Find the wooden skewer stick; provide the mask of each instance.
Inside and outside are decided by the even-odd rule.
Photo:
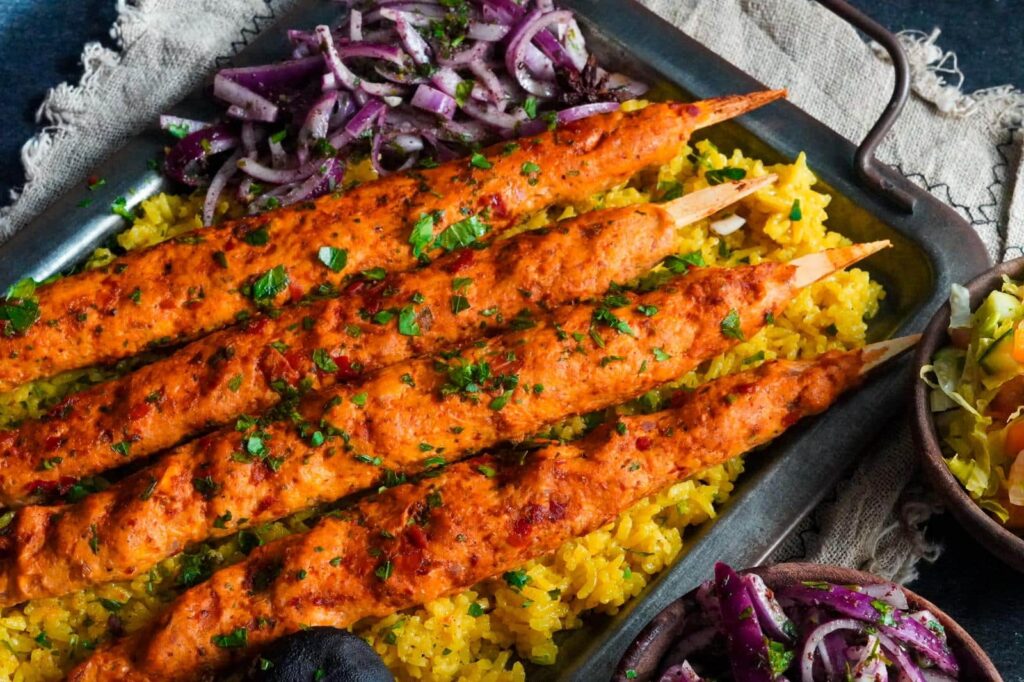
[[[892,246],[888,239],[872,242],[831,249],[795,259],[789,263],[797,269],[793,279],[793,285],[798,288],[802,288],[861,260],[883,249]]]
[[[865,374],[878,366],[899,355],[916,345],[922,337],[921,333],[889,339],[862,347],[861,352],[864,363],[860,370],[860,374]]]
[[[736,117],[774,101],[786,97],[787,91],[783,89],[761,91],[744,95],[733,95],[705,100],[693,104],[700,109],[696,124],[696,129],[705,128]]]
[[[668,202],[662,206],[679,225],[686,225],[710,216],[722,209],[751,194],[775,182],[777,177],[774,173],[759,177],[746,179],[736,182],[725,183],[707,188]]]

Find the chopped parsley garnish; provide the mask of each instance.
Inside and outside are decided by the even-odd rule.
[[[450,298],[450,309],[453,314],[458,314],[471,308],[471,306],[467,298],[462,295],[455,295]]]
[[[636,310],[642,314],[648,317],[653,317],[658,311],[658,307],[651,305],[645,305],[641,304],[636,307]]]
[[[614,329],[621,334],[636,336],[635,332],[632,329],[626,322],[615,315],[606,307],[599,307],[594,312],[592,316],[592,322],[595,324],[603,325]]]
[[[313,362],[316,367],[322,371],[328,373],[333,373],[338,371],[338,366],[334,360],[325,349],[318,348],[313,351],[312,356]]]
[[[541,167],[537,164],[533,162],[524,162],[521,167],[521,175],[528,176],[540,173]]]
[[[765,638],[768,651],[769,662],[772,672],[774,678],[783,674],[789,669],[795,657],[795,652],[787,650],[783,644]]]
[[[381,281],[385,279],[387,275],[387,273],[385,269],[381,267],[376,267],[361,271],[360,273],[363,278],[370,281]]]
[[[220,648],[243,648],[247,646],[247,628],[240,627],[227,634],[216,635],[211,638],[212,643]]]
[[[522,106],[524,111],[528,117],[528,118],[533,119],[537,117],[538,100],[532,96],[528,96],[525,100]]]
[[[136,216],[127,206],[127,201],[125,197],[121,196],[116,198],[111,205],[111,212],[129,221],[134,221]]]
[[[137,287],[129,294],[130,301],[131,300],[137,305],[139,305],[141,301],[141,288]]]
[[[228,388],[233,392],[238,392],[242,384],[243,380],[243,376],[241,374],[237,374],[230,378],[227,384]]]
[[[100,541],[96,524],[90,524],[90,538],[88,541],[88,546],[94,555],[98,555],[99,551]]]
[[[453,292],[458,292],[463,290],[469,287],[472,283],[473,279],[469,277],[455,277],[452,281],[451,287]]]
[[[290,282],[290,278],[284,265],[278,265],[265,273],[254,281],[252,285],[251,294],[252,298],[258,302],[266,301],[272,299],[287,288]]]
[[[489,227],[474,215],[451,225],[440,233],[435,241],[434,245],[449,251],[468,246],[472,244],[485,235]]]
[[[871,605],[879,613],[879,624],[886,626],[893,627],[897,624],[894,615],[894,607],[887,603],[876,599],[871,601]]]
[[[110,446],[115,452],[122,456],[126,457],[130,455],[131,449],[131,441],[121,441]]]
[[[800,221],[802,218],[802,211],[800,201],[799,199],[795,199],[792,205],[789,217],[790,221]]]
[[[193,477],[192,482],[193,488],[203,497],[208,500],[212,499],[220,489],[220,485],[213,480],[212,476],[208,475],[203,477]]]
[[[317,254],[318,260],[333,272],[339,272],[343,270],[347,264],[347,250],[329,246],[323,246],[318,249]]]
[[[669,256],[663,262],[664,267],[669,270],[674,274],[685,274],[688,270],[690,266],[699,267],[703,267],[707,265],[700,250],[689,252],[690,253]]]
[[[664,351],[663,349],[656,347],[653,350],[653,354],[656,361],[661,362],[671,359],[672,356]]]
[[[462,80],[455,86],[455,100],[459,107],[464,106],[470,97],[474,84],[473,80]]]
[[[115,613],[120,611],[123,607],[125,603],[115,600],[103,598],[100,598],[99,601],[102,606],[108,611]]]
[[[480,169],[487,170],[492,168],[493,164],[482,154],[476,151],[471,157],[470,162],[470,166]]]
[[[398,319],[398,330],[401,335],[408,336],[419,336],[421,332],[420,326],[417,321],[416,312],[412,306],[405,306],[399,310]]]
[[[374,572],[375,576],[382,581],[388,580],[391,576],[393,572],[393,567],[390,560],[385,560]]]
[[[525,570],[518,569],[503,573],[503,579],[509,587],[518,592],[532,580]]]
[[[662,181],[657,184],[658,202],[668,202],[683,196],[683,188],[682,184],[676,181]]]
[[[263,246],[268,244],[270,240],[267,223],[262,225],[247,232],[243,237],[243,241],[250,245],[257,246]]]
[[[746,177],[746,170],[740,168],[730,167],[725,167],[720,169],[708,170],[705,173],[705,178],[709,185],[717,185],[727,181],[737,181]]]
[[[434,222],[440,218],[438,212],[432,213],[423,213],[415,223],[409,237],[408,241],[412,246],[413,257],[419,258],[429,246],[434,237],[433,232]]]
[[[470,603],[468,610],[468,615],[474,618],[477,618],[485,614],[484,608],[477,602]]]
[[[232,517],[232,513],[228,511],[223,514],[216,517],[213,524],[214,527],[220,529],[225,529],[227,522],[231,521]]]
[[[721,333],[726,337],[743,341],[745,337],[742,330],[740,317],[736,309],[731,309],[724,319],[720,322]]]
[[[751,364],[765,360],[765,355],[764,351],[759,351],[744,359],[742,362],[743,365]]]
[[[477,471],[483,475],[488,478],[494,478],[496,475],[496,471],[492,467],[485,465],[481,465],[477,467]]]
[[[35,298],[36,282],[30,278],[24,278],[12,285],[6,295],[6,301],[0,304],[0,328],[4,336],[11,336],[24,331],[33,325],[39,318],[39,307]]]
[[[52,642],[49,638],[45,631],[41,631],[33,640],[42,647],[46,649],[52,649]]]
[[[505,390],[502,394],[492,399],[487,407],[492,410],[499,411],[505,407],[512,394],[512,390]]]
[[[357,406],[362,407],[366,405],[368,395],[365,391],[352,396],[350,401]]]

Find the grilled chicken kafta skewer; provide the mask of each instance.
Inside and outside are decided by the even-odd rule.
[[[189,436],[225,424],[241,414],[259,414],[280,401],[278,380],[304,377],[306,390],[318,390],[403,359],[460,343],[490,329],[513,324],[567,302],[604,293],[615,280],[628,281],[675,252],[679,227],[706,217],[774,181],[771,175],[708,188],[667,203],[594,211],[541,232],[524,233],[483,250],[464,250],[442,257],[425,268],[389,276],[379,281],[356,280],[341,297],[288,308],[276,319],[260,316],[245,325],[213,333],[134,373],[68,397],[45,420],[28,422],[14,430],[0,433],[0,504],[10,507],[50,500],[71,489],[80,477],[94,475],[181,442]]]
[[[103,649],[71,673],[71,682],[198,679],[284,635],[310,625],[345,627],[367,617],[381,617],[466,588],[552,550],[568,540],[601,527],[636,502],[703,469],[725,461],[773,439],[802,418],[825,410],[846,390],[858,384],[866,369],[913,344],[914,339],[900,339],[850,352],[830,352],[813,361],[775,361],[680,394],[676,406],[659,413],[621,418],[574,443],[551,445],[522,457],[482,455],[448,467],[437,476],[391,489],[348,510],[341,518],[325,518],[308,533],[284,538],[255,550],[244,562],[218,571],[206,582],[184,593],[159,617],[154,626]]]
[[[488,231],[498,232],[547,205],[579,201],[622,182],[643,169],[669,161],[695,130],[737,115],[785,95],[781,90],[690,103],[653,104],[639,111],[593,116],[517,142],[487,148],[483,164],[459,159],[428,170],[404,172],[308,203],[221,224],[124,257],[105,267],[61,280],[38,290],[39,319],[26,329],[0,328],[0,390],[58,372],[132,356],[155,343],[184,341],[234,322],[240,314],[301,297],[325,282],[340,284],[345,274],[375,267],[399,271],[413,267],[423,255],[470,244]]]
[[[234,430],[226,429],[182,446],[108,489],[57,511],[50,507],[25,507],[16,513],[3,540],[0,568],[0,604],[68,592],[92,583],[131,577],[192,543],[238,530],[241,520],[253,525],[399,478],[506,440],[523,439],[562,417],[613,406],[679,376],[753,334],[781,312],[799,289],[888,245],[885,241],[815,253],[788,264],[770,263],[734,268],[700,268],[647,295],[613,294],[598,303],[560,309],[547,322],[478,342],[459,351],[393,364],[354,384],[282,403],[263,420],[241,419]]]

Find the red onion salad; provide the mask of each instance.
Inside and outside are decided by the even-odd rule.
[[[251,213],[303,201],[333,191],[342,183],[347,161],[368,156],[378,176],[415,167],[428,167],[491,143],[617,109],[620,102],[644,94],[646,85],[602,69],[589,53],[573,13],[555,8],[550,0],[356,0],[336,25],[287,32],[294,50],[287,61],[261,66],[223,69],[215,75],[212,94],[225,109],[219,121],[199,121],[172,116],[161,116],[161,127],[180,139],[168,152],[163,169],[171,179],[191,187],[207,187],[203,223],[211,224],[218,201],[230,187]]]
[[[774,594],[756,574],[740,575],[726,564],[718,563],[714,580],[707,581],[680,607],[681,623],[672,627],[672,639],[655,672],[642,677],[660,682],[698,682],[711,679],[741,682],[773,682],[793,680],[804,682],[939,682],[958,679],[959,670],[939,621],[928,611],[910,612],[905,594],[896,584],[841,586],[823,582],[796,584]],[[635,670],[620,671],[615,680],[639,678]]]

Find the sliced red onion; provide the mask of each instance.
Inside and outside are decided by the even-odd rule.
[[[297,138],[300,148],[307,149],[311,140],[327,137],[333,109],[338,100],[338,92],[328,92],[320,97],[310,109],[300,130]]]
[[[438,89],[452,97],[456,97],[457,88],[463,79],[453,69],[446,67],[441,67],[431,77],[431,81]]]
[[[305,82],[323,69],[323,59],[319,54],[309,57],[267,65],[222,69],[217,76],[235,83],[262,96],[266,97],[283,90],[295,89],[297,83]]]
[[[362,34],[362,14],[359,10],[352,8],[349,13],[348,21],[349,31],[349,39],[354,42],[360,41],[363,39]]]
[[[711,222],[709,226],[712,231],[721,236],[727,236],[741,229],[746,223],[746,219],[737,214],[733,213],[724,216]]]
[[[284,168],[287,164],[287,155],[280,141],[271,138],[267,140],[271,156],[271,164],[273,168],[278,169]]]
[[[474,102],[467,102],[463,107],[463,111],[474,118],[490,126],[511,131],[515,129],[526,120],[525,115],[521,117],[515,115],[502,112],[496,108],[490,107],[482,106]]]
[[[488,99],[495,103],[502,102],[508,99],[508,93],[495,73],[486,64],[481,61],[473,61],[468,66],[469,70],[476,76],[483,88],[488,94]],[[477,90],[476,85],[473,92],[475,97]]]
[[[278,107],[271,102],[254,91],[234,81],[219,73],[214,78],[213,92],[215,96],[233,105],[229,109],[229,115],[234,109],[236,117],[267,122],[272,122],[277,118]]]
[[[722,626],[727,638],[731,670],[736,682],[773,682],[773,677],[768,660],[768,651],[765,637],[748,590],[739,575],[731,568],[722,562],[715,565],[715,585],[722,616]]]
[[[195,187],[203,183],[202,173],[209,158],[221,152],[237,147],[240,139],[225,125],[217,125],[189,134],[170,150],[165,160],[164,169],[169,177],[184,184]]]
[[[214,175],[207,190],[203,206],[202,217],[204,226],[209,226],[213,224],[217,203],[229,180],[237,171],[237,163],[241,156],[241,151],[235,151]]]
[[[159,125],[162,130],[169,130],[173,127],[179,130],[184,131],[186,135],[190,134],[209,127],[209,123],[193,119],[170,115],[161,115],[159,118]]]
[[[773,593],[758,575],[750,573],[741,577],[749,593],[760,622],[767,635],[772,638],[784,642],[791,642],[796,635],[796,628],[793,622],[786,615],[774,597]]]
[[[258,132],[256,127],[251,121],[244,121],[241,127],[241,136],[242,148],[247,155],[252,154],[256,152]]]
[[[852,682],[888,682],[888,671],[881,653],[880,644],[875,636],[869,634],[865,645],[862,649],[858,658],[852,665],[849,674],[844,670],[836,672],[836,678],[844,677]]]
[[[323,161],[315,173],[285,195],[280,198],[280,205],[285,206],[304,200],[312,199],[335,190],[340,184],[344,174],[344,165],[333,156]]]
[[[489,42],[496,42],[501,40],[508,34],[511,29],[509,25],[500,23],[490,23],[478,21],[471,21],[468,26],[467,31],[468,37],[474,40]]]
[[[908,602],[905,594],[900,586],[893,583],[880,583],[876,584],[859,586],[855,589],[857,591],[888,604],[899,610],[904,611],[909,608]]]
[[[666,670],[659,679],[659,682],[703,682],[703,680],[693,669],[688,662],[684,661],[683,663],[672,667]]]
[[[339,55],[329,28],[325,25],[316,26],[315,32],[320,41],[320,47],[335,79],[335,84],[354,91],[362,90],[371,95],[397,95],[402,93],[401,89],[391,84],[370,82],[357,76],[343,63]]]
[[[235,163],[240,170],[258,180],[276,184],[286,184],[300,181],[307,178],[316,171],[318,162],[309,162],[300,167],[288,169],[276,169],[268,167],[253,159],[241,158]]]
[[[408,85],[421,84],[427,82],[426,78],[418,74],[412,67],[411,63],[397,69],[384,65],[377,64],[373,66],[374,71],[387,80],[404,85]]]
[[[580,28],[575,19],[571,19],[565,27],[564,36],[562,39],[562,43],[576,70],[582,71],[586,64],[589,56],[587,51],[584,37]]]
[[[496,21],[506,25],[510,25],[514,23],[523,16],[524,8],[520,5],[512,0],[483,0],[483,7],[482,11],[483,15],[486,19]]]
[[[888,658],[893,661],[895,667],[912,682],[926,682],[925,678],[921,670],[911,659],[901,646],[885,634],[881,633],[877,633],[877,637],[882,649]]]
[[[387,8],[383,8],[380,15],[395,22],[396,29],[407,52],[415,63],[421,65],[430,63],[432,52],[431,48],[411,23],[409,16],[405,13]]]
[[[815,682],[813,674],[814,665],[819,647],[830,634],[843,630],[848,630],[860,633],[864,631],[865,624],[860,621],[848,618],[833,620],[818,626],[809,633],[802,649],[800,662],[801,678],[802,682]]]
[[[553,34],[547,30],[540,30],[533,39],[537,47],[558,67],[572,70],[579,71],[581,67],[577,67],[572,57],[565,48]]]
[[[345,133],[353,139],[356,139],[362,136],[374,125],[386,109],[386,105],[382,101],[375,99],[370,99],[350,120],[345,127]]]
[[[649,89],[648,85],[639,81],[630,78],[622,74],[609,74],[605,84],[607,89],[614,92],[618,95],[620,100],[634,99],[643,96]]]
[[[535,96],[548,98],[554,95],[555,91],[553,84],[540,80],[536,77],[537,69],[529,69],[527,63],[527,54],[535,35],[552,24],[572,18],[571,12],[552,12],[545,14],[541,9],[535,9],[525,17],[509,36],[505,59],[506,67],[515,77],[522,88]]]
[[[401,67],[405,66],[405,57],[401,49],[396,46],[377,43],[361,42],[341,45],[336,48],[341,59],[354,58],[362,58],[383,60]]]
[[[445,18],[446,10],[439,5],[435,4],[411,2],[390,3],[385,7],[372,11],[365,16],[365,20],[372,23],[381,18],[389,18],[386,12],[400,11],[408,15],[408,19],[414,26],[427,26],[433,20]]]
[[[917,649],[934,661],[940,669],[951,674],[957,674],[958,668],[947,644],[928,628],[895,609],[890,612],[894,626],[885,625],[881,623],[883,615],[872,603],[873,599],[869,596],[840,586],[830,585],[822,589],[801,585],[788,587],[782,594],[786,597],[798,602],[826,606],[844,615],[859,619],[878,627],[879,631],[907,644]]]
[[[576,106],[557,112],[556,119],[557,125],[562,125],[594,115],[608,113],[618,110],[621,105],[617,102],[603,102]],[[544,120],[535,120],[523,124],[519,132],[524,135],[533,135],[541,132],[548,126],[548,122]]]
[[[454,98],[443,92],[427,85],[419,85],[416,90],[411,100],[411,105],[427,112],[441,116],[448,120],[452,119],[457,109],[457,104]]]
[[[491,44],[482,41],[478,41],[471,46],[460,51],[447,56],[442,55],[438,56],[438,62],[445,66],[456,66],[460,67],[465,66],[473,62],[485,59],[488,53],[491,48]]]
[[[423,138],[417,135],[399,133],[393,136],[391,139],[390,145],[402,153],[407,154],[411,154],[423,150],[425,145]]]

